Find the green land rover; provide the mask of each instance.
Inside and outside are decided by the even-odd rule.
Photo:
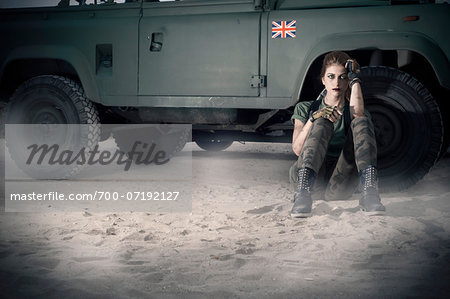
[[[420,180],[447,150],[449,131],[450,75],[450,6],[446,1],[330,0],[199,0],[157,1],[44,0],[31,2],[38,7],[11,8],[4,2],[0,6],[0,99],[6,107],[5,123],[79,123],[84,124],[113,123],[192,124],[192,139],[205,150],[223,150],[234,141],[290,142],[293,128],[289,118],[297,101],[314,100],[322,89],[318,76],[322,59],[328,51],[344,50],[361,64],[364,98],[375,125],[377,137],[380,185],[383,190],[402,190]],[[109,137],[112,132],[95,132],[101,140]],[[120,144],[122,137],[118,133],[115,140]]]

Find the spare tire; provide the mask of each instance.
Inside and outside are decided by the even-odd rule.
[[[425,176],[436,162],[439,156],[443,142],[443,124],[441,114],[438,106],[432,95],[426,87],[414,77],[400,70],[388,67],[362,67],[361,72],[362,86],[365,106],[370,113],[374,124],[377,142],[378,152],[379,186],[381,191],[401,191],[413,185]]]

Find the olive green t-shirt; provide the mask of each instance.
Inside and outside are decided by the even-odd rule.
[[[334,123],[334,133],[328,147],[327,156],[334,158],[338,158],[343,147],[346,139],[344,115],[342,115],[338,121]],[[307,101],[303,102],[299,102],[295,107],[294,112],[291,118],[291,122],[295,123],[295,119],[299,119],[302,123],[306,124],[309,118],[310,107],[314,101]],[[319,109],[323,108],[326,105],[322,102],[319,107]],[[365,109],[365,115],[370,118],[369,112]],[[342,114],[345,106],[341,108]],[[349,105],[347,101],[345,105]]]

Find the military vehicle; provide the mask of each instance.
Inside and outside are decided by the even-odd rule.
[[[192,124],[194,140],[204,149],[217,150],[225,149],[234,141],[290,142],[293,127],[289,119],[297,101],[315,100],[322,88],[318,77],[323,56],[331,50],[344,50],[361,64],[364,98],[376,126],[380,181],[383,190],[402,190],[414,184],[424,176],[446,150],[449,130],[449,116],[445,112],[449,109],[450,70],[450,39],[447,31],[450,26],[450,5],[433,1],[341,0],[241,0],[119,1],[67,1],[61,0],[49,7],[6,9],[0,10],[0,99],[8,105],[6,121],[12,123],[121,123]],[[107,138],[111,132],[102,132],[102,138]],[[12,116],[21,114],[19,121]]]

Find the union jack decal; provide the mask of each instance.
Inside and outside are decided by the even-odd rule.
[[[292,20],[288,21],[272,21],[272,38],[295,38],[296,36],[296,20]]]

